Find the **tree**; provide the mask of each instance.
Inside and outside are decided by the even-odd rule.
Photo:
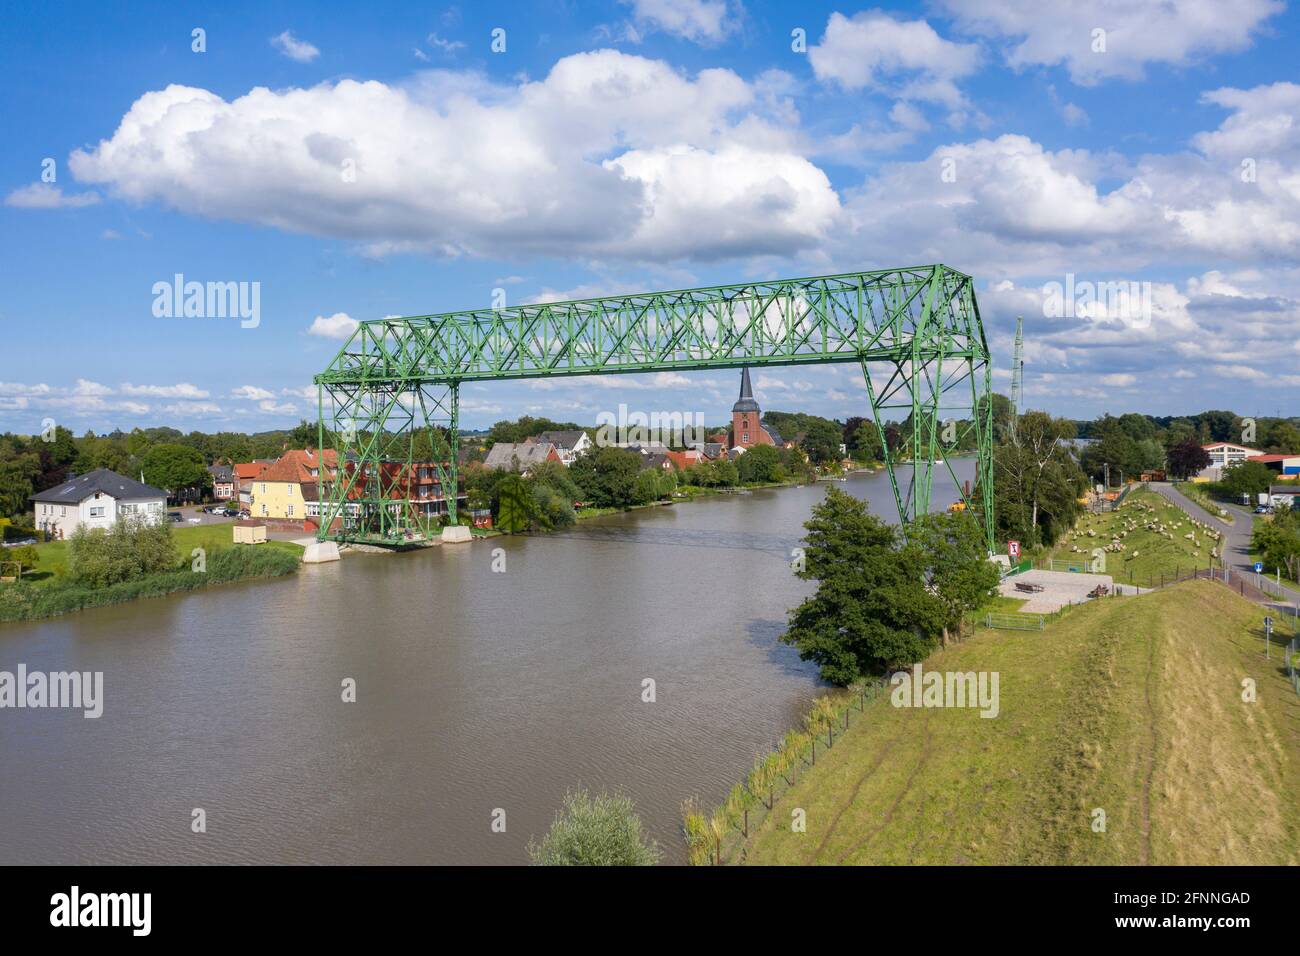
[[[736,464],[740,481],[746,483],[772,483],[784,480],[784,473],[780,463],[780,455],[774,447],[769,445],[758,445],[751,448],[739,457]]]
[[[34,484],[40,473],[39,455],[24,450],[19,442],[6,436],[0,439],[0,517],[18,517],[26,514],[29,508],[28,497],[34,493]]]
[[[1221,496],[1231,499],[1237,499],[1244,495],[1252,497],[1262,492],[1267,491],[1276,474],[1261,462],[1251,461],[1242,461],[1226,468],[1223,472],[1220,481],[1212,485],[1212,490]]]
[[[572,504],[573,499],[562,494],[549,484],[529,480],[533,498],[533,522],[540,530],[556,530],[572,526],[577,520]]]
[[[635,502],[635,483],[640,469],[641,459],[638,453],[621,448],[609,446],[598,449],[595,453],[580,456],[569,469],[572,478],[582,490],[584,497],[598,507],[624,507]]]
[[[519,475],[510,473],[504,476],[496,485],[496,493],[498,500],[498,512],[496,520],[496,527],[503,532],[511,534],[521,533],[529,529],[535,516],[535,508],[534,499],[531,492]]]
[[[1258,553],[1266,568],[1284,568],[1288,577],[1293,580],[1300,580],[1300,510],[1291,508],[1278,511],[1272,521],[1259,522],[1254,529],[1251,542],[1252,550]]]
[[[995,513],[1000,529],[1018,536],[1027,536],[1035,544],[1054,539],[1077,515],[1077,497],[1084,479],[1063,442],[1075,434],[1074,424],[1066,419],[1054,418],[1042,411],[1030,411],[1021,416],[1011,439],[994,449],[995,484]],[[1052,520],[1044,523],[1042,511],[1047,512]]]
[[[651,866],[658,862],[661,852],[654,840],[642,835],[642,825],[630,798],[602,793],[592,798],[585,789],[565,794],[563,808],[540,844],[529,843],[528,852],[533,865],[556,866]]]
[[[818,581],[816,592],[791,612],[788,629],[781,640],[798,648],[801,659],[817,662],[823,679],[842,686],[864,675],[921,660],[934,649],[948,612],[924,584],[928,561],[922,549],[901,536],[896,529],[868,511],[867,503],[833,487],[806,523],[805,567],[797,573],[801,578]]]
[[[998,569],[988,558],[987,547],[981,525],[967,512],[921,515],[907,527],[908,539],[920,549],[926,560],[926,579],[944,611],[942,641],[947,644],[950,630],[959,629],[965,614],[981,607],[995,594],[1001,577]]]
[[[210,480],[205,460],[198,450],[185,445],[164,443],[152,446],[144,456],[142,463],[145,482],[176,496],[185,489],[201,490]]]
[[[32,570],[38,565],[40,557],[38,549],[31,545],[6,549],[0,556],[0,561],[16,562],[18,566],[18,576]]]
[[[852,443],[847,443],[850,450],[858,459],[876,461],[883,460],[883,448],[879,435],[879,431],[873,422],[864,419],[852,434]]]
[[[1167,450],[1166,455],[1169,470],[1175,478],[1187,479],[1200,472],[1211,464],[1210,455],[1194,437],[1189,436]]]

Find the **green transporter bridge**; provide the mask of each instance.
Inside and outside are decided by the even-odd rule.
[[[366,321],[361,323],[324,372],[317,374],[320,448],[336,451],[338,470],[321,475],[319,540],[401,545],[431,540],[442,528],[460,525],[457,466],[460,391],[464,382],[830,363],[858,363],[900,516],[904,523],[929,511],[934,469],[942,463],[962,494],[966,508],[980,519],[991,551],[993,542],[991,363],[971,278],[941,264]],[[950,456],[973,445],[978,458],[974,488],[965,488],[953,470]],[[891,421],[902,423],[891,447],[884,428]],[[421,490],[435,482],[441,493],[432,496]],[[902,480],[897,465],[910,463]]]

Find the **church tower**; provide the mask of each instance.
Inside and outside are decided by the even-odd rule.
[[[742,377],[739,397],[732,410],[732,424],[729,437],[729,447],[747,448],[762,444],[776,444],[768,429],[760,424],[761,411],[753,395],[747,367],[742,369]]]

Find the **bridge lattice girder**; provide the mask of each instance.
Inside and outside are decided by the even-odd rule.
[[[865,376],[873,418],[884,446],[887,417],[899,413],[904,420],[903,445],[885,452],[896,503],[904,521],[928,510],[933,463],[976,431],[978,501],[966,501],[981,513],[992,546],[991,402],[979,400],[991,387],[989,354],[970,277],[940,264],[895,269],[534,304],[362,322],[326,370],[314,377],[321,393],[320,428],[350,465],[322,490],[322,537],[392,539],[410,526],[427,535],[429,524],[393,505],[393,488],[384,488],[385,463],[414,463],[413,437],[427,428],[435,446],[449,452],[456,446],[460,385],[465,382],[599,374],[858,362]],[[349,510],[360,517],[358,529],[331,532],[329,519]],[[893,463],[911,457],[913,469],[906,493],[899,485]],[[456,488],[455,454],[438,467],[444,488]],[[448,497],[449,520],[456,521],[455,495]]]

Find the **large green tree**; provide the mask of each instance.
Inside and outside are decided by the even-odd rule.
[[[204,457],[197,449],[181,444],[163,443],[151,447],[143,457],[142,465],[145,483],[177,495],[184,489],[200,490],[211,482]]]
[[[994,486],[996,523],[1002,535],[1038,544],[1054,541],[1079,514],[1078,498],[1084,487],[1084,477],[1064,442],[1075,434],[1074,423],[1039,411],[1030,411],[1021,416],[1013,433],[994,449]]]
[[[736,463],[740,481],[744,483],[771,483],[783,481],[785,476],[781,463],[781,456],[772,445],[759,445],[752,447],[739,457]]]
[[[929,562],[923,548],[905,539],[898,530],[869,512],[866,502],[832,487],[823,501],[816,505],[806,527],[803,569],[797,571],[800,577],[818,582],[816,592],[791,612],[788,629],[781,640],[798,648],[801,658],[817,663],[824,680],[845,685],[864,675],[921,660],[934,649],[948,614],[941,602],[925,585]]]

